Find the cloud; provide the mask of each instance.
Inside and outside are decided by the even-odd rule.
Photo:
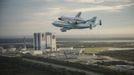
[[[73,2],[86,3],[95,3],[97,1],[95,0],[76,0],[78,1],[74,0],[64,0],[67,2]]]
[[[130,3],[132,4],[121,5],[111,6],[106,6],[102,5],[94,6],[87,8],[82,8],[73,10],[72,12],[79,12],[80,11],[85,12],[98,11],[105,11],[114,12],[118,12],[122,9],[126,7],[128,7],[134,5],[134,3]]]
[[[98,3],[111,2],[129,2],[133,0],[76,0],[78,1],[74,0],[63,0],[67,2],[80,3]]]
[[[60,13],[63,13],[63,8],[57,7],[53,7],[55,8],[47,8],[41,11],[37,11],[37,12],[31,14],[34,16],[39,20],[51,21],[55,19],[56,18],[58,17],[56,16],[60,16]]]
[[[89,35],[92,34],[99,34],[107,32],[107,33],[116,33],[116,32],[112,32],[113,30],[113,29],[117,27],[116,24],[120,24],[119,25],[121,28],[117,28],[116,30],[118,33],[118,30],[123,28],[122,27],[122,23],[124,26],[125,24],[127,25],[131,23],[132,25],[134,24],[131,18],[133,18],[133,14],[129,13],[129,12],[133,10],[131,9],[134,2],[131,2],[131,0],[121,0],[117,2],[111,2],[111,3],[107,1],[98,3],[94,2],[98,0],[29,0],[11,0],[13,1],[8,0],[10,1],[5,1],[5,3],[0,3],[0,6],[3,10],[0,12],[4,12],[0,14],[1,18],[0,19],[0,37],[2,33],[4,36],[5,34],[10,35],[14,34],[14,35],[23,33],[24,34],[31,34],[34,32],[41,32],[50,31],[54,32],[58,34],[80,34],[89,33]],[[96,15],[102,17],[103,21],[105,21],[103,26],[102,27],[104,31],[100,32],[101,29],[98,29],[98,27],[89,32],[89,29],[79,30],[71,30],[65,33],[60,32],[59,28],[54,27],[51,23],[56,20],[57,20],[57,18],[63,15],[72,16],[74,16],[78,11],[87,12],[92,12],[90,13],[83,13],[86,15]],[[126,28],[127,26],[124,27],[128,30],[121,30],[120,31],[120,33],[123,33],[127,31],[128,33],[132,33],[133,31],[130,32],[128,31],[131,28]],[[116,17],[113,16],[117,16],[117,21],[116,22],[112,22],[114,21],[113,17],[116,18]],[[121,11],[123,9],[128,8],[126,7],[131,7],[124,11]],[[110,30],[111,26],[110,28],[111,24],[114,28]],[[123,20],[126,23],[124,24],[123,22],[119,22]],[[106,12],[104,13],[96,13],[98,12]],[[118,12],[120,13],[110,13],[112,12]],[[106,24],[109,28],[105,28]],[[125,15],[123,14],[121,13],[125,13]],[[134,28],[132,26],[132,28],[131,30]],[[120,10],[121,12],[119,12]]]

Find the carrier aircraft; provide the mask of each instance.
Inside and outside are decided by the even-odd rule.
[[[102,21],[100,20],[99,19],[97,24],[96,21],[97,17],[96,16],[91,18],[91,19],[86,20],[80,17],[81,16],[81,12],[77,12],[79,13],[77,15],[73,17],[63,16],[57,18],[57,20],[52,23],[54,26],[62,28],[60,29],[62,32],[66,32],[67,30],[74,29],[83,29],[87,28],[91,29],[97,26],[98,25],[102,25]]]

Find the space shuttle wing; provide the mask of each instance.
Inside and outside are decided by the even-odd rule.
[[[76,25],[78,24],[77,21],[66,21],[66,23]]]
[[[64,20],[65,23],[71,24],[75,24],[77,22],[74,20]]]
[[[80,17],[81,16],[81,12],[77,12],[79,13],[74,17]]]

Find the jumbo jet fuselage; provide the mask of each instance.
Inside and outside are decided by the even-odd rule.
[[[82,29],[86,28],[93,29],[91,28],[96,27],[96,25],[102,25],[101,24],[101,19],[98,24],[96,22],[97,17],[94,17],[90,19],[86,20],[85,20],[81,18],[80,19],[81,12],[80,12],[74,17],[70,17],[62,16],[58,18],[58,20],[53,22],[52,24],[57,27],[60,27],[62,32],[66,32],[66,30],[75,29]]]
[[[80,21],[78,24],[72,23],[71,24],[63,21],[55,21],[54,20],[53,25],[57,27],[61,27],[62,28],[63,27],[67,29],[67,30],[72,29],[80,29],[89,28],[89,26],[91,30],[92,28],[90,26],[91,24],[93,28],[94,27],[96,26],[94,22],[87,22],[83,21],[82,23],[82,20],[80,24]]]

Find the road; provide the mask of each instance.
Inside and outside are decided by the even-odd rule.
[[[85,70],[72,67],[60,65],[58,64],[51,63],[40,61],[35,60],[26,58],[21,59],[28,62],[30,62],[44,65],[51,65],[52,67],[61,68],[62,68],[73,71],[83,72],[87,75],[103,75],[101,74],[90,71],[87,71]]]

